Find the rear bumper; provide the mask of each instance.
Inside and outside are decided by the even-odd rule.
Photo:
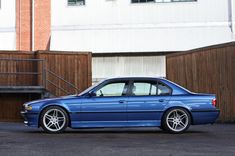
[[[195,110],[191,111],[193,119],[193,123],[194,125],[201,124],[211,124],[215,122],[219,116],[220,112],[220,110],[218,109],[214,109],[212,110]]]
[[[22,116],[24,120],[24,124],[27,126],[34,127],[39,127],[38,122],[38,113],[32,113],[24,111],[21,111],[21,116]]]

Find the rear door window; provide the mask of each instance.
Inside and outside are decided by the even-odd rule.
[[[144,82],[134,81],[131,86],[130,89],[130,94],[133,96],[152,96],[156,95],[163,96],[171,95],[172,90],[168,86],[161,82],[156,82],[158,81],[154,82],[155,81],[148,82]]]
[[[153,95],[157,95],[157,88],[156,84],[149,82],[134,82],[132,86],[131,91],[132,95],[139,96],[146,96]]]

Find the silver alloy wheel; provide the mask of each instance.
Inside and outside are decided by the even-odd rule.
[[[48,131],[56,132],[62,129],[64,126],[66,122],[65,114],[60,110],[58,109],[50,109],[46,112],[45,113],[43,117],[43,123],[46,129],[50,130]]]
[[[179,132],[184,130],[188,125],[189,119],[188,115],[184,110],[178,109],[174,109],[170,111],[167,116],[166,120],[167,120],[166,122],[168,126],[172,131]]]

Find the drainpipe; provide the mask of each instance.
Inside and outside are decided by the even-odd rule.
[[[19,8],[18,12],[19,10],[18,18],[20,19],[17,19],[19,23],[19,27],[18,25],[19,29],[18,27],[19,31],[18,29],[19,33],[18,42],[19,46],[18,44],[19,48],[18,46],[19,49],[17,50],[21,50],[21,1],[18,2],[19,4],[18,10]]]
[[[35,8],[35,0],[32,0],[32,18],[31,16],[32,20],[32,41],[31,39],[32,51],[34,51],[35,50],[34,45],[34,37],[35,35],[34,32],[35,34],[34,29],[34,23],[35,17],[34,19],[35,12],[34,14]]]
[[[234,3],[235,5],[234,0],[231,0],[231,29],[234,35],[235,34],[235,30],[234,17],[235,19],[234,14],[235,16],[234,7]]]

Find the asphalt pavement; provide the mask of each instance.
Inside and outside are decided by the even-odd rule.
[[[32,156],[68,156],[72,155],[81,156],[87,156],[91,155],[98,156],[154,156],[158,155],[161,156],[190,156],[188,155],[197,156],[235,156],[235,124],[221,124],[207,125],[191,126],[187,132],[183,134],[170,134],[162,132],[159,128],[131,128],[97,129],[86,129],[76,130],[68,129],[65,133],[59,134],[49,134],[45,133],[40,129],[28,127],[25,127],[23,123],[8,123],[0,122],[0,156],[23,156],[27,155]]]

